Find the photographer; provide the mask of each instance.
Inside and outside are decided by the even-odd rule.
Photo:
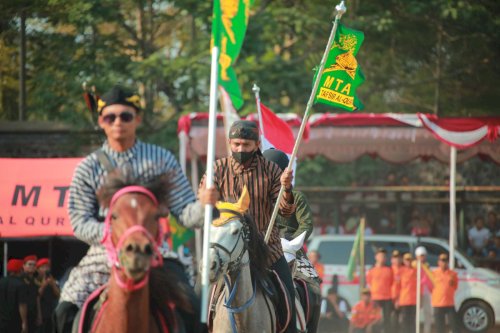
[[[57,304],[60,294],[60,288],[50,272],[50,261],[46,258],[41,258],[36,262],[36,267],[38,275],[37,280],[39,287],[38,292],[42,323],[37,330],[40,333],[52,332],[52,322],[51,320],[53,312]]]

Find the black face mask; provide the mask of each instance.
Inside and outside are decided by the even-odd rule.
[[[250,160],[253,157],[255,153],[255,151],[251,151],[253,152],[232,152],[232,154],[233,158],[241,164],[243,164]]]

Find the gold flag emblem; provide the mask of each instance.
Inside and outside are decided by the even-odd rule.
[[[339,39],[339,43],[335,42],[331,49],[338,48],[347,52],[336,56],[336,62],[322,72],[325,73],[339,70],[343,70],[353,79],[354,79],[356,71],[358,64],[353,54],[358,41],[356,36],[351,34],[346,34],[348,35],[341,34]]]
[[[229,37],[230,41],[234,44],[236,43],[234,33],[232,29],[232,24],[231,20],[235,17],[238,11],[239,4],[239,0],[222,0],[221,2],[222,16],[222,21],[225,29]]]

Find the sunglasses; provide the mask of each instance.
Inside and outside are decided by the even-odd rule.
[[[103,122],[109,125],[113,124],[118,117],[119,117],[122,122],[127,123],[131,122],[135,117],[133,113],[125,111],[117,115],[113,113],[109,113],[103,116]]]

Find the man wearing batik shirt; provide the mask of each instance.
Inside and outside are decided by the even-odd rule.
[[[274,163],[264,158],[259,148],[259,132],[256,124],[250,121],[238,120],[231,126],[229,134],[229,142],[232,152],[231,156],[217,160],[214,164],[214,187],[218,192],[221,201],[236,202],[240,196],[244,186],[248,189],[251,199],[248,213],[253,217],[255,224],[263,237],[266,233],[270,220],[281,186],[285,187],[285,192],[279,203],[279,214],[286,217],[291,216],[295,210],[294,199],[292,192],[292,172],[287,169],[283,171]],[[276,271],[283,281],[293,299],[295,294],[291,273],[282,250],[278,226],[274,224],[268,244],[271,255],[269,259],[270,267]],[[292,319],[287,332],[296,332],[295,321],[295,307],[292,305]],[[200,184],[200,189],[205,188],[205,175]]]
[[[161,147],[143,142],[137,138],[136,131],[142,120],[142,113],[139,95],[119,86],[115,86],[98,100],[97,105],[99,127],[105,132],[106,140],[102,147],[89,155],[77,166],[71,182],[68,207],[72,227],[76,237],[90,245],[87,254],[71,272],[61,294],[61,302],[56,310],[58,331],[66,331],[64,324],[71,327],[72,317],[90,294],[108,281],[110,274],[110,268],[106,251],[101,244],[104,233],[104,219],[107,210],[99,205],[96,194],[105,181],[109,173],[117,169],[131,178],[147,182],[168,174],[172,182],[168,200],[170,213],[174,215],[180,223],[188,227],[203,226],[204,204],[215,204],[213,190],[202,190],[209,194],[202,196],[212,201],[198,202],[179,164],[172,153]],[[164,264],[170,272],[174,272],[189,292],[191,288],[187,278],[178,264],[165,260]],[[191,300],[194,307],[199,306],[193,291]],[[199,318],[188,320],[189,324]]]

